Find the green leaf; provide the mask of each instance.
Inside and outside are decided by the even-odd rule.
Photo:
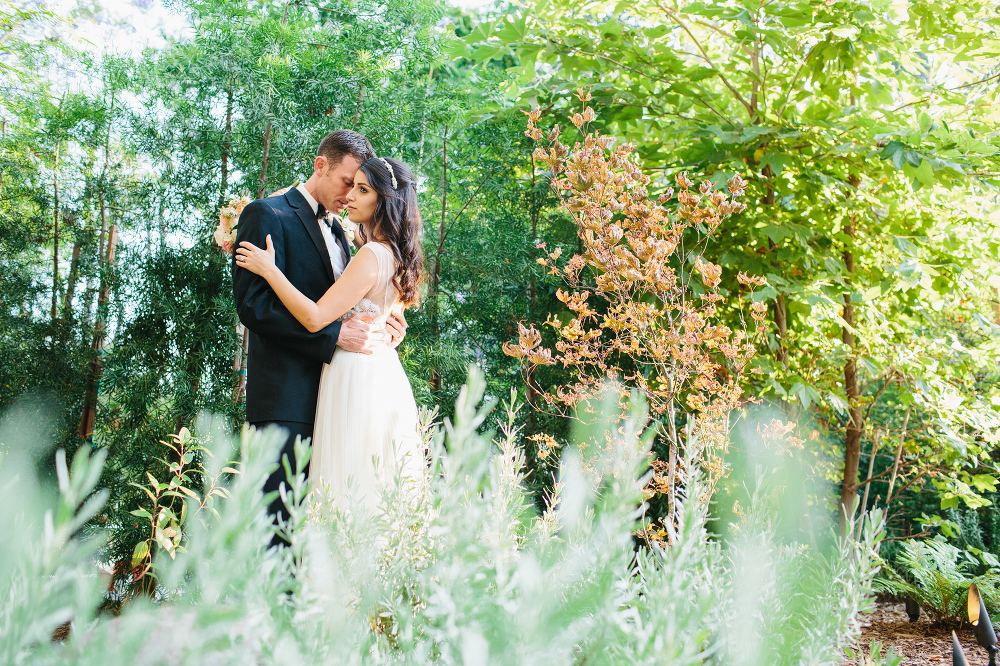
[[[131,566],[134,570],[140,563],[146,559],[150,551],[148,541],[142,541],[137,543],[134,549],[131,560]]]
[[[793,159],[790,155],[779,153],[769,153],[760,159],[761,166],[770,165],[775,176],[779,176],[786,167],[794,163]]]
[[[178,489],[186,495],[196,500],[200,500],[199,496],[195,492],[188,488],[183,486],[178,486]]]
[[[776,131],[772,128],[763,126],[752,126],[744,129],[740,141],[742,143],[746,143],[765,135],[772,134]]]
[[[916,170],[915,175],[916,179],[925,187],[931,187],[934,183],[934,172],[931,163],[925,159]]]
[[[918,254],[918,249],[916,245],[906,237],[896,236],[894,238],[894,243],[899,250],[904,254],[911,257],[916,257]]]
[[[842,414],[847,414],[849,411],[849,404],[847,400],[837,392],[830,391],[827,395],[829,403],[835,409]]]
[[[976,474],[971,479],[972,484],[981,492],[994,492],[997,482],[995,478],[989,475],[981,474]]]
[[[791,392],[799,399],[803,409],[808,409],[812,404],[822,404],[822,397],[812,386],[801,383],[797,383],[792,387]]]

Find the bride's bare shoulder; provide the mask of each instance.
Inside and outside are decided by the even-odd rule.
[[[360,249],[368,248],[373,254],[383,253],[385,256],[392,257],[393,253],[391,247],[385,243],[377,241],[367,241]]]

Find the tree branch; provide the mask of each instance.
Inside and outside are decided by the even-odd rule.
[[[752,107],[735,88],[730,83],[723,73],[714,63],[693,33],[684,22],[680,20],[676,13],[661,3],[657,5],[669,15],[671,19],[681,27],[690,37],[701,54],[701,56],[709,66],[713,68],[722,82],[743,106],[751,117],[753,116],[753,111]]]
[[[796,86],[799,78],[809,59],[812,55],[816,47],[814,45],[806,55],[800,64],[793,77],[788,87],[788,92],[782,105],[776,116],[777,118],[781,118],[793,92],[797,90]]]
[[[870,416],[872,410],[882,392],[885,390],[889,383],[895,379],[897,374],[897,370],[893,369],[880,388],[876,392],[865,413],[865,419],[867,420]],[[866,392],[870,382],[865,388],[863,392]]]
[[[570,51],[574,51],[578,54],[591,57],[608,62],[622,69],[630,72],[639,76],[646,77],[665,84],[669,86],[673,85],[674,82],[646,71],[636,69],[605,55],[597,53],[585,51],[579,48],[570,46],[564,43],[552,40],[552,43]],[[710,111],[721,118],[724,121],[731,124],[733,120],[723,114],[698,95],[692,96]]]
[[[497,167],[495,163],[491,168],[489,173],[484,177],[470,197],[466,201],[456,216],[454,216],[449,224],[445,226],[442,232],[441,244],[443,244],[449,229],[456,223],[477,195],[481,189],[493,174]]]

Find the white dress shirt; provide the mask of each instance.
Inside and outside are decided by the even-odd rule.
[[[316,222],[323,237],[330,255],[333,272],[335,280],[340,278],[346,266],[347,258],[342,247],[337,241],[328,225],[318,220]],[[315,199],[307,190],[303,183],[296,188],[303,196],[311,207],[315,219],[318,212],[319,203]]]

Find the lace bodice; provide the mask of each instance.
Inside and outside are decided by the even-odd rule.
[[[338,319],[344,321],[360,313],[373,313],[384,322],[397,302],[399,294],[392,283],[392,278],[395,272],[396,262],[391,250],[384,244],[376,242],[367,242],[358,252],[362,252],[368,250],[375,254],[378,265],[378,277],[375,284],[361,301]]]

